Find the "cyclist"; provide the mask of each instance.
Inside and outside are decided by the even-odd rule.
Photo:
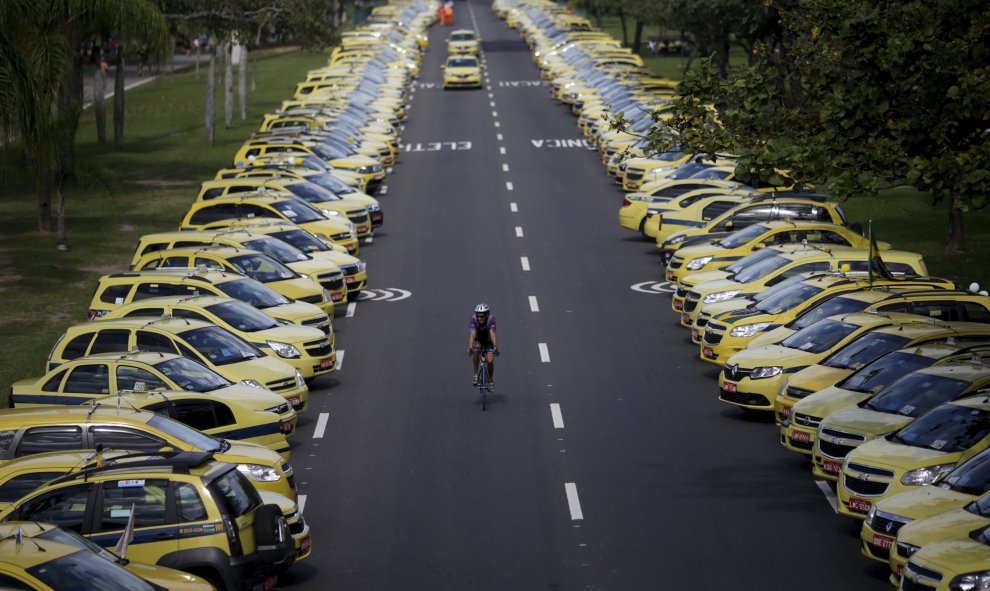
[[[473,371],[473,385],[477,387],[480,356],[481,352],[485,352],[489,375],[489,391],[494,391],[494,356],[498,354],[495,317],[490,314],[490,307],[482,302],[475,307],[474,313],[471,317],[469,327],[468,355],[472,357]]]

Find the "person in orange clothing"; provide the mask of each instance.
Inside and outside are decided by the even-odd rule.
[[[443,9],[445,13],[446,25],[451,26],[453,25],[453,12],[454,14],[453,4],[452,0],[447,0],[445,4]]]
[[[438,9],[438,13],[439,25],[446,25],[446,11],[445,7],[442,3]]]

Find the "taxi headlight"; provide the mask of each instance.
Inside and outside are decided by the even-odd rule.
[[[876,514],[876,505],[871,505],[866,517],[865,521],[866,525],[872,527],[873,520]]]
[[[724,301],[733,298],[738,294],[740,290],[729,290],[725,291],[717,292],[709,294],[703,297],[703,303],[708,304]]]
[[[261,389],[264,389],[264,385],[256,380],[250,379],[246,379],[239,382],[244,385]]]
[[[750,374],[750,379],[765,379],[777,376],[783,374],[783,368],[780,366],[763,366],[754,368],[753,369]]]
[[[276,341],[266,341],[267,345],[279,356],[285,358],[297,358],[301,355],[299,350],[295,347],[293,345]]]
[[[914,545],[903,542],[898,542],[897,545],[901,553],[909,558],[920,548]]]
[[[332,217],[337,217],[341,216],[341,213],[337,211],[326,209],[322,209],[321,212],[326,216],[329,218]]]
[[[371,204],[366,206],[366,209],[370,212],[376,212],[381,210],[379,209],[381,209],[379,204]]]
[[[277,482],[281,477],[277,470],[271,467],[255,464],[238,464],[237,469],[243,474],[251,480],[258,482]]]
[[[367,268],[367,263],[364,261],[359,261],[357,265],[358,269],[358,272],[365,272]]]
[[[333,300],[333,296],[329,290],[324,288],[323,291],[323,295],[324,301],[325,301],[329,302]]]
[[[305,380],[301,373],[297,370],[295,370],[295,377],[297,386],[301,387],[306,385],[305,384]]]
[[[751,337],[763,331],[770,326],[771,322],[761,322],[759,323],[755,323],[743,325],[735,327],[729,332],[730,336],[737,337]]]
[[[949,472],[955,467],[955,463],[949,463],[947,464],[942,464],[921,468],[907,472],[901,479],[901,483],[905,485],[918,486],[922,486],[931,484]]]
[[[979,572],[968,573],[957,576],[950,581],[949,588],[955,591],[970,591],[990,589],[990,571],[977,571]]]
[[[697,270],[702,268],[710,262],[714,258],[711,256],[706,256],[693,259],[687,264],[687,270]]]

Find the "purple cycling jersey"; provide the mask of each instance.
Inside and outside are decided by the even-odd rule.
[[[476,333],[476,340],[483,346],[492,346],[490,331],[496,329],[496,324],[494,316],[490,315],[485,325],[479,325],[476,316],[472,315],[470,320],[469,329]]]

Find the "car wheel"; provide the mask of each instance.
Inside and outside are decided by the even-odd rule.
[[[648,236],[645,232],[645,227],[646,217],[641,221],[639,225],[639,231],[644,241],[654,240]]]

